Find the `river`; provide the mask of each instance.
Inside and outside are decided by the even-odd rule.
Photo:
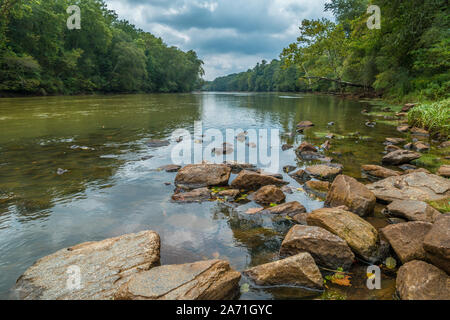
[[[290,222],[264,217],[246,215],[245,210],[256,206],[251,203],[233,208],[217,202],[208,202],[200,204],[177,204],[170,201],[174,188],[173,183],[176,173],[167,173],[156,169],[171,162],[171,150],[178,142],[171,140],[171,145],[158,148],[149,147],[146,142],[152,139],[171,139],[172,132],[177,129],[186,129],[193,133],[195,122],[202,121],[204,129],[280,129],[282,143],[299,144],[306,141],[319,145],[325,141],[325,135],[331,132],[338,136],[329,155],[344,166],[344,173],[366,182],[361,175],[360,166],[364,164],[380,164],[384,138],[400,136],[393,126],[381,122],[371,129],[364,124],[372,118],[360,112],[365,108],[370,111],[373,106],[368,103],[346,100],[330,96],[277,93],[194,93],[179,94],[12,98],[0,99],[0,298],[10,298],[9,290],[21,274],[38,259],[61,249],[82,242],[93,241],[149,229],[159,232],[162,239],[162,264],[170,264],[217,258],[229,260],[232,266],[238,270],[272,261],[276,256],[284,236],[291,226]],[[365,265],[356,265],[353,269],[352,288],[329,285],[324,295],[293,288],[279,288],[265,289],[252,286],[241,294],[241,299],[319,298],[326,299],[393,299],[395,281],[392,276],[383,275],[382,290],[369,291],[365,285],[366,278]],[[287,201],[299,201],[310,211],[324,206],[322,201],[305,193],[297,182],[284,173],[285,180],[289,181],[296,192],[287,196]],[[279,173],[285,165],[304,166],[292,150],[280,151]],[[310,120],[316,125],[303,134],[287,135],[295,132],[296,124],[303,120]],[[378,228],[388,224],[378,211],[368,220]],[[250,282],[244,278],[242,284]]]

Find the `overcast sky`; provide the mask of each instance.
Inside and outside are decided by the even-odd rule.
[[[195,50],[205,63],[206,79],[211,81],[216,77],[247,70],[263,59],[271,60],[278,57],[282,49],[295,40],[298,34],[298,27],[302,19],[311,19],[330,15],[323,12],[325,0],[106,0],[109,8],[115,10],[121,18],[126,19],[140,28],[162,38],[169,45],[173,45],[185,50]]]

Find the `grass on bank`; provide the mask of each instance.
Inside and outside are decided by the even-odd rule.
[[[450,133],[450,98],[444,100],[432,103],[425,103],[415,107],[409,111],[408,116],[408,121],[410,126],[425,128],[427,130],[433,135],[439,134],[444,137],[448,137]]]

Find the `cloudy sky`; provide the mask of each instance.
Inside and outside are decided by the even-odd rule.
[[[140,28],[162,38],[169,45],[173,45],[185,50],[194,49],[205,63],[206,79],[211,81],[216,77],[247,70],[263,59],[271,60],[278,57],[282,49],[295,40],[298,34],[298,27],[302,19],[316,18],[330,15],[322,11],[326,0],[106,0],[109,8],[114,10],[118,13],[120,18],[125,18]]]

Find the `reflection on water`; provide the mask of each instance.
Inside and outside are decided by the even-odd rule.
[[[282,143],[296,144],[305,139],[318,145],[324,142],[324,136],[330,132],[345,137],[334,141],[331,156],[338,162],[344,164],[346,173],[361,179],[360,164],[376,163],[381,159],[383,148],[382,142],[387,134],[398,136],[394,128],[381,124],[372,130],[364,125],[368,117],[361,114],[361,110],[371,106],[326,96],[265,94],[204,93],[200,94],[22,98],[0,100],[0,298],[7,298],[9,289],[23,272],[39,258],[65,247],[80,243],[148,229],[157,231],[162,237],[162,263],[182,263],[205,259],[220,258],[229,260],[234,267],[241,271],[249,267],[276,260],[283,237],[291,226],[289,221],[259,216],[248,216],[244,212],[255,205],[251,203],[238,207],[229,207],[219,203],[187,204],[173,204],[170,200],[174,187],[165,183],[174,181],[175,174],[153,170],[163,165],[170,164],[170,153],[175,141],[169,146],[151,149],[146,143],[149,139],[169,139],[172,132],[180,128],[194,132],[194,121],[202,121],[204,128],[243,129],[278,128],[283,134]],[[323,296],[296,288],[263,289],[251,287],[250,292],[242,294],[242,299],[257,298],[376,298],[391,299],[393,290],[393,278],[386,278],[386,290],[378,295],[364,288],[364,267],[355,268],[355,286],[351,288],[330,288]],[[287,196],[287,201],[298,200],[309,210],[320,208],[323,203],[296,189],[293,194]],[[280,154],[280,174],[283,166],[297,164],[300,168],[306,164],[298,162],[292,149]],[[310,120],[317,125],[302,135],[294,135],[296,124],[303,120]],[[371,222],[380,225],[384,223],[380,217],[373,217]],[[299,184],[284,174],[295,190]],[[336,122],[333,127],[326,126],[331,121]]]

